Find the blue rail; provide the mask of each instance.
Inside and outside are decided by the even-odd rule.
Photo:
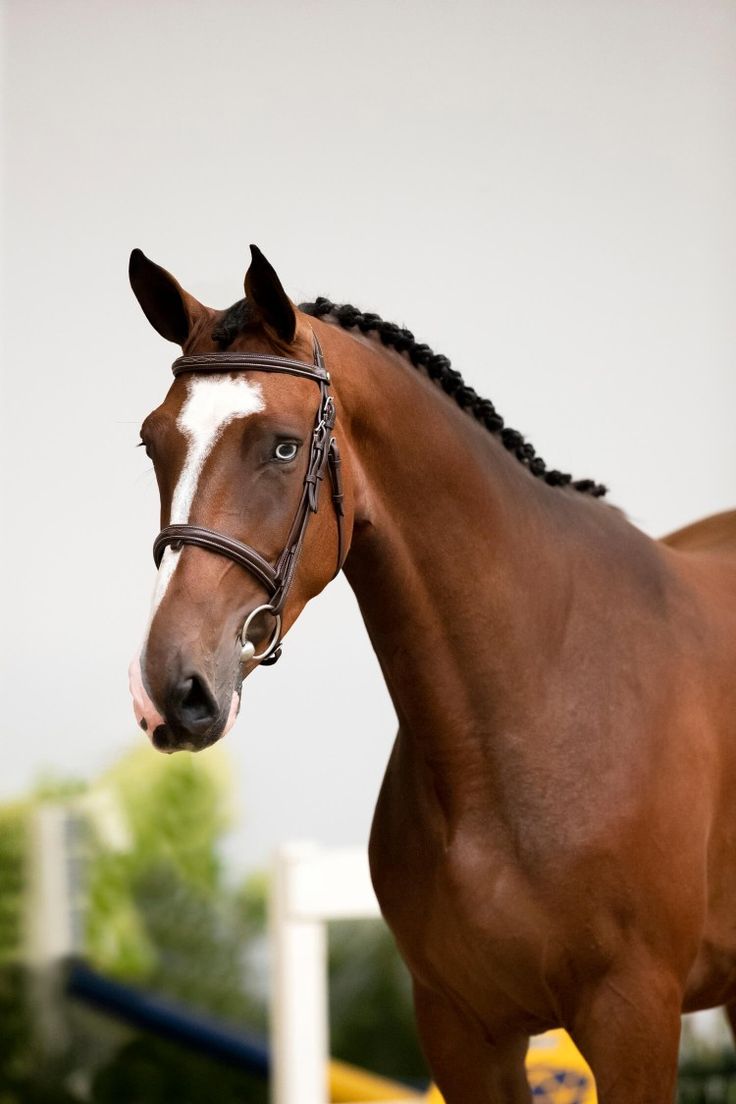
[[[170,1000],[153,995],[105,977],[80,961],[70,963],[66,984],[67,994],[132,1025],[186,1046],[218,1061],[265,1078],[270,1075],[271,1061],[268,1046],[265,1040],[201,1014],[196,1014]]]

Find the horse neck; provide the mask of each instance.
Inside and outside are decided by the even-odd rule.
[[[543,650],[550,645],[550,626],[558,625],[573,580],[565,533],[572,512],[606,509],[571,490],[553,489],[531,475],[502,445],[405,359],[370,340],[334,334],[340,419],[347,438],[356,495],[356,517],[352,545],[344,570],[355,593],[403,729],[421,735],[422,741],[457,745],[457,732],[485,731],[525,693],[525,685],[541,667]]]

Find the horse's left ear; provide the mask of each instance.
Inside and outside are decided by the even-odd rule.
[[[297,326],[297,320],[294,307],[284,290],[274,269],[256,245],[251,244],[251,263],[246,274],[244,285],[247,299],[258,309],[264,320],[284,342],[291,343],[294,339]]]

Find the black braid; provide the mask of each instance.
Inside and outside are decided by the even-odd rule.
[[[301,304],[299,308],[310,316],[321,318],[331,314],[344,329],[358,329],[364,334],[375,332],[383,343],[408,356],[415,366],[424,369],[431,378],[463,408],[467,410],[492,433],[498,433],[505,448],[511,452],[536,476],[553,486],[570,486],[577,491],[597,497],[603,497],[608,490],[605,486],[589,479],[575,480],[568,474],[555,469],[548,469],[543,459],[536,455],[535,449],[519,432],[504,425],[504,421],[490,400],[481,398],[472,387],[466,384],[458,371],[452,368],[448,358],[434,353],[428,345],[418,343],[409,330],[384,321],[376,314],[362,312],[352,305],[337,305],[324,297],[318,297],[315,302]]]

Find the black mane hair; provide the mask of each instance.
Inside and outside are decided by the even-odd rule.
[[[245,299],[241,299],[225,311],[222,317],[212,331],[212,339],[219,344],[221,350],[227,349],[234,339],[244,330],[258,320],[258,315],[252,304]]]
[[[415,367],[423,369],[460,407],[466,410],[490,432],[498,435],[503,445],[535,476],[554,486],[570,486],[576,491],[598,497],[605,496],[607,487],[590,479],[574,480],[569,474],[550,468],[520,432],[507,426],[491,400],[481,398],[471,386],[467,385],[458,371],[453,369],[448,358],[434,352],[428,345],[418,343],[409,330],[383,320],[376,314],[363,312],[349,304],[338,305],[323,296],[314,301],[300,304],[300,310],[315,318],[332,317],[344,330],[357,329],[364,334],[375,333],[383,344],[407,356]],[[227,310],[213,331],[212,338],[225,350],[244,328],[255,320],[252,308],[246,300],[240,300]]]

